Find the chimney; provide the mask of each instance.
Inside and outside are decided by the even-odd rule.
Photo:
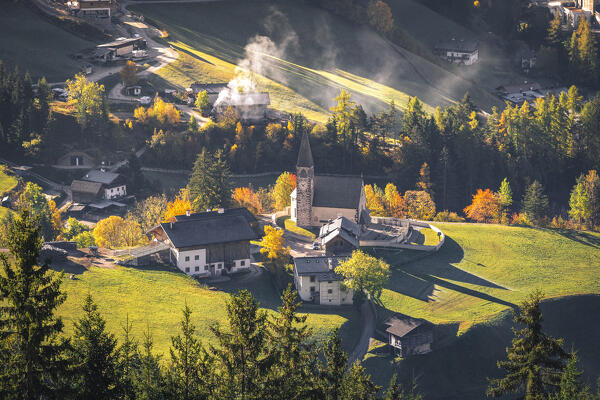
[[[224,208],[219,208],[218,211],[219,214],[224,214],[225,211]]]
[[[186,210],[186,216],[189,217],[190,215],[190,210]]]
[[[328,264],[329,264],[328,266],[330,271],[334,270],[333,269],[333,265],[332,260],[331,258],[328,259]]]
[[[170,228],[172,231],[173,227],[173,221],[170,221]]]

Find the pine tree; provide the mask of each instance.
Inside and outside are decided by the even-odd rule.
[[[339,331],[336,327],[329,336],[324,346],[323,351],[325,358],[325,364],[321,371],[322,381],[322,398],[326,400],[336,400],[340,398],[341,393],[348,362],[348,357],[341,346],[341,340],[339,336]]]
[[[590,199],[586,190],[585,178],[582,174],[577,180],[576,184],[573,188],[571,192],[569,204],[570,207],[569,212],[570,217],[577,222],[584,223],[589,221],[592,213]]]
[[[187,188],[189,189],[195,212],[218,207],[226,207],[230,202],[231,195],[230,176],[230,171],[229,166],[223,155],[222,151],[220,150],[213,154],[208,153],[207,149],[203,149],[195,161]]]
[[[272,399],[290,400],[307,398],[314,391],[317,384],[315,372],[317,356],[314,344],[311,340],[311,331],[305,323],[307,317],[298,315],[297,311],[301,304],[297,299],[297,292],[292,289],[291,283],[284,292],[282,296],[283,305],[279,308],[279,312],[270,323],[269,346],[273,364],[267,380],[267,392],[265,396]]]
[[[340,391],[340,400],[373,400],[377,399],[377,393],[381,388],[373,384],[370,377],[366,372],[364,367],[361,365],[360,361],[355,361],[346,375],[343,380]]]
[[[528,187],[524,196],[522,210],[530,220],[539,223],[545,217],[548,210],[549,201],[547,197],[544,193],[544,187],[536,180]]]
[[[549,400],[594,400],[589,391],[589,387],[584,387],[581,381],[582,371],[578,370],[577,364],[579,360],[576,352],[574,351],[569,354],[569,359],[564,370],[561,377],[559,391],[550,397]]]
[[[149,327],[144,333],[144,339],[142,345],[142,350],[139,356],[140,366],[134,371],[133,378],[133,385],[135,393],[136,400],[162,400],[166,398],[165,393],[165,380],[163,372],[160,365],[160,356],[154,355],[153,350],[153,342]],[[169,397],[175,397],[174,393]]]
[[[63,379],[68,366],[64,356],[65,342],[59,343],[57,337],[64,327],[61,319],[54,316],[55,309],[65,301],[65,297],[60,290],[62,275],[51,275],[48,264],[38,265],[39,252],[42,245],[41,229],[37,220],[27,211],[21,211],[8,228],[8,248],[14,259],[14,265],[10,265],[5,255],[0,254],[3,271],[0,275],[0,337],[0,398],[38,399],[44,397],[60,396],[64,387]]]
[[[428,193],[433,199],[433,186],[431,182],[429,165],[425,162],[421,167],[419,174],[419,180],[416,185],[418,190],[424,191]]]
[[[205,362],[204,355],[204,350],[201,343],[196,337],[196,329],[194,325],[191,321],[191,308],[186,304],[183,310],[183,317],[181,323],[181,334],[171,338],[171,347],[170,351],[171,359],[171,363],[168,378],[170,381],[170,387],[176,398],[187,400],[196,399],[202,397],[206,392],[206,388],[201,373],[201,364]]]
[[[417,392],[417,386],[415,381],[413,380],[410,391],[406,392],[398,381],[396,373],[392,377],[388,388],[384,395],[383,400],[422,400],[423,396]]]
[[[512,190],[509,182],[507,178],[504,178],[501,184],[497,194],[498,194],[500,209],[500,217],[501,223],[506,223],[508,219],[508,215],[513,202],[512,194]]]
[[[88,294],[82,307],[84,314],[74,325],[74,333],[72,341],[73,358],[75,362],[74,371],[74,384],[78,399],[105,399],[117,397],[120,393],[120,383],[116,368],[118,359],[117,342],[115,336],[105,330],[106,322],[98,311],[98,307],[94,302],[92,296]]]
[[[220,372],[217,398],[256,399],[263,399],[263,383],[267,375],[270,358],[266,356],[267,332],[266,315],[264,311],[259,310],[259,304],[248,290],[243,290],[231,296],[226,306],[229,324],[229,329],[225,330],[217,324],[210,326],[211,332],[215,335],[219,346],[210,346],[210,352],[215,356],[217,368]]]
[[[542,315],[540,309],[543,293],[538,290],[530,294],[526,300],[520,305],[520,310],[515,312],[514,319],[515,323],[524,326],[520,329],[512,328],[515,336],[510,347],[507,348],[508,360],[497,362],[498,367],[506,370],[506,377],[498,379],[491,379],[487,394],[494,397],[499,397],[509,393],[520,393],[525,395],[524,400],[543,400],[559,386],[562,372],[564,368],[564,361],[568,356],[562,348],[562,339],[556,339],[548,336],[541,331]]]
[[[585,178],[585,185],[587,194],[589,198],[590,208],[590,224],[592,228],[600,224],[600,178],[595,170],[590,170]]]
[[[136,399],[133,383],[134,375],[135,370],[139,367],[140,363],[138,352],[138,343],[131,335],[132,324],[129,323],[129,317],[127,314],[125,325],[122,327],[123,331],[123,342],[119,348],[119,358],[117,364],[117,370],[120,380],[121,394],[124,399]]]

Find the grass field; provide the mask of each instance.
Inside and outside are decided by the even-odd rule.
[[[18,66],[22,72],[26,70],[35,78],[46,76],[49,82],[61,81],[72,76],[81,69],[81,62],[69,57],[75,53],[86,48],[93,47],[94,43],[79,38],[42,18],[23,3],[3,2],[3,10],[0,14],[0,26],[2,26],[2,35],[0,35],[0,59],[12,67]]]
[[[281,217],[277,220],[277,225],[278,225],[286,230],[294,233],[308,238],[313,242],[317,236],[315,234],[303,228],[297,226],[296,223],[291,220],[289,216]]]
[[[362,104],[369,111],[379,110],[393,99],[399,107],[404,107],[409,96],[419,96],[430,110],[437,105],[446,105],[459,100],[468,90],[479,105],[485,108],[501,104],[497,99],[466,80],[422,58],[401,49],[397,49],[370,30],[356,26],[304,3],[259,1],[248,3],[240,3],[233,7],[226,2],[196,4],[158,5],[148,4],[131,6],[132,10],[150,17],[169,32],[169,42],[185,56],[159,72],[161,78],[174,84],[183,85],[195,80],[206,82],[226,82],[231,78],[235,65],[245,57],[244,47],[256,34],[272,38],[273,45],[259,48],[250,54],[259,70],[257,80],[259,88],[269,90],[273,108],[305,112],[309,118],[323,120],[335,96],[343,88],[350,90],[355,101]]]
[[[439,252],[417,261],[401,265],[402,253],[396,253],[380,251],[377,255],[385,258],[391,265],[393,271],[390,283],[381,296],[382,308],[430,320],[435,323],[461,323],[460,333],[475,323],[486,321],[497,314],[516,305],[533,289],[542,288],[548,298],[577,294],[600,294],[600,234],[571,231],[563,231],[475,224],[451,224],[435,223],[446,235],[446,242]]]
[[[178,332],[182,309],[187,302],[193,311],[192,319],[196,326],[199,335],[205,343],[212,343],[214,339],[208,328],[211,323],[226,323],[225,303],[229,294],[241,289],[249,289],[268,312],[273,314],[281,302],[268,276],[264,274],[255,279],[241,283],[235,279],[229,282],[214,285],[212,289],[202,286],[193,279],[181,273],[158,269],[142,269],[119,267],[112,269],[93,267],[88,270],[82,268],[66,271],[67,275],[75,272],[77,279],[71,280],[65,275],[63,289],[67,294],[67,302],[60,307],[59,312],[65,322],[65,330],[67,334],[72,333],[74,321],[80,317],[82,301],[88,293],[92,294],[107,322],[107,328],[116,334],[121,334],[121,328],[127,315],[133,324],[134,335],[138,338],[142,338],[142,334],[148,325],[154,337],[157,351],[167,354],[170,343],[170,336]],[[359,320],[353,308],[339,309],[305,308],[309,315],[307,322],[312,328],[317,340],[322,340],[335,326],[341,326],[343,338],[348,349],[352,347],[356,341],[360,330],[358,326]]]
[[[16,186],[18,182],[16,177],[7,173],[4,167],[0,165],[0,196],[12,190]]]

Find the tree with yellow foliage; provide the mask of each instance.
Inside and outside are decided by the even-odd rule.
[[[366,205],[371,215],[376,216],[386,216],[385,214],[384,199],[385,195],[383,191],[376,185],[366,185],[364,186],[366,201]]]
[[[143,243],[146,239],[138,223],[132,218],[128,218],[125,220],[118,216],[111,216],[98,222],[93,231],[93,235],[96,243],[99,247],[113,248],[117,247],[134,246]]]
[[[48,203],[50,218],[53,230],[58,233],[62,232],[63,227],[63,223],[60,209],[57,208],[55,201],[49,199]]]
[[[404,199],[406,202],[408,218],[423,220],[432,220],[436,214],[436,206],[429,193],[425,191],[405,191]]]
[[[262,213],[262,205],[259,196],[251,189],[247,187],[239,187],[234,189],[232,196],[232,200],[237,207],[244,207],[248,209],[252,214],[257,215]]]
[[[121,68],[120,73],[123,85],[128,86],[134,85],[138,82],[137,71],[137,67],[134,61],[128,60],[125,65]]]
[[[291,202],[290,196],[293,191],[296,187],[296,175],[288,172],[283,172],[277,179],[272,191],[272,195],[275,205],[276,210],[283,210],[285,207],[290,206]]]
[[[156,98],[151,106],[147,108],[139,107],[134,110],[134,116],[141,124],[145,124],[157,128],[165,128],[173,125],[179,122],[180,118],[180,114],[176,107],[172,104],[164,101],[160,98]]]
[[[472,204],[463,209],[467,217],[478,222],[491,222],[497,220],[500,215],[500,200],[497,194],[488,189],[483,190],[479,188],[473,196]]]
[[[385,203],[386,215],[390,217],[400,218],[404,218],[406,215],[406,202],[399,193],[395,185],[391,183],[388,183],[385,188],[384,195],[385,193]]]
[[[264,229],[265,235],[258,244],[261,248],[261,254],[265,254],[268,259],[275,263],[279,261],[284,261],[290,256],[290,247],[285,247],[284,232],[282,229],[277,229],[267,224]]]
[[[178,196],[172,202],[168,202],[166,206],[166,210],[163,216],[163,221],[168,222],[172,221],[177,216],[186,214],[186,212],[193,209],[192,204],[190,198],[189,190],[184,188],[180,190],[180,191]]]

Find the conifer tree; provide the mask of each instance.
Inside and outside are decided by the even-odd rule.
[[[433,198],[433,186],[431,182],[429,165],[425,162],[421,167],[419,174],[419,180],[417,183],[417,189],[426,192]]]
[[[369,376],[359,361],[355,361],[352,365],[343,380],[340,391],[340,400],[373,400],[377,399],[377,393],[381,388],[373,384]]]
[[[189,189],[192,202],[195,211],[199,212],[218,207],[225,207],[229,205],[231,197],[230,174],[229,166],[223,155],[221,149],[212,155],[204,148],[196,159],[187,188]]]
[[[422,400],[423,396],[417,392],[417,386],[415,381],[413,380],[410,391],[406,392],[398,381],[396,373],[391,378],[388,388],[384,394],[383,400]]]
[[[142,350],[139,355],[139,368],[133,371],[133,385],[135,393],[136,400],[162,400],[166,398],[165,381],[164,375],[160,365],[160,356],[153,354],[153,341],[149,326],[144,333],[144,339],[142,343]],[[174,393],[171,397],[175,397]]]
[[[325,358],[325,364],[321,371],[322,381],[322,398],[326,400],[335,400],[339,399],[342,392],[342,386],[346,372],[348,361],[348,357],[341,346],[341,340],[339,336],[339,331],[336,327],[329,336],[324,346],[323,351]]]
[[[500,208],[500,222],[503,223],[507,222],[509,212],[513,202],[512,191],[510,184],[507,178],[504,178],[502,182],[498,191],[498,195]]]
[[[227,331],[217,324],[210,327],[211,332],[215,335],[219,346],[210,346],[210,352],[214,355],[217,367],[220,372],[219,383],[216,389],[218,393],[217,398],[256,399],[262,399],[264,390],[263,384],[268,372],[268,368],[271,363],[270,358],[266,354],[267,334],[267,314],[259,309],[259,304],[249,291],[243,290],[231,296],[226,306],[229,323]]]
[[[547,38],[547,42],[552,46],[558,48],[561,44],[561,20],[560,13],[556,12],[553,19],[550,24],[548,30]]]
[[[171,363],[168,377],[170,389],[176,398],[187,400],[196,399],[205,395],[207,388],[203,380],[204,377],[200,374],[201,370],[201,364],[205,362],[204,354],[204,350],[201,343],[196,337],[196,330],[195,326],[191,321],[191,308],[186,304],[183,310],[183,317],[181,321],[181,334],[172,337],[170,353],[171,357]]]
[[[270,323],[269,346],[273,364],[267,380],[267,390],[266,397],[274,399],[304,399],[309,397],[314,391],[318,383],[315,376],[317,356],[315,347],[311,337],[312,332],[305,323],[307,317],[298,315],[297,311],[301,304],[297,299],[297,292],[293,290],[290,284],[284,292],[282,296],[283,305],[279,308],[279,312]]]
[[[546,215],[549,203],[548,198],[544,193],[544,187],[536,180],[528,187],[524,196],[522,210],[530,220],[539,223]]]
[[[589,387],[584,387],[581,381],[581,377],[583,372],[579,370],[577,365],[579,360],[576,352],[574,351],[569,354],[569,359],[560,380],[560,386],[558,392],[550,396],[548,400],[594,400],[589,391]]]
[[[588,222],[591,217],[591,206],[590,199],[586,190],[585,179],[583,175],[578,178],[576,183],[571,192],[569,204],[570,207],[569,212],[570,217],[577,222],[582,223]]]
[[[542,330],[542,315],[539,307],[543,297],[542,291],[536,290],[520,305],[520,310],[516,311],[514,317],[515,323],[524,326],[520,328],[512,328],[515,336],[510,347],[506,348],[508,359],[497,363],[498,367],[506,370],[506,377],[497,379],[491,379],[487,394],[497,398],[510,393],[517,393],[524,394],[524,400],[543,400],[559,386],[564,365],[564,361],[568,356],[562,348],[562,339],[557,339],[547,336]]]
[[[123,332],[123,342],[119,347],[119,358],[117,364],[117,372],[120,380],[121,396],[125,399],[134,399],[136,398],[133,384],[134,372],[139,366],[140,362],[138,352],[138,344],[131,334],[132,325],[129,321],[129,317],[127,314],[125,324],[122,328]]]
[[[63,379],[68,365],[64,357],[65,342],[59,343],[57,336],[63,329],[62,319],[54,317],[55,309],[64,302],[65,297],[60,290],[62,275],[51,275],[48,263],[38,265],[39,252],[42,245],[41,230],[37,219],[33,218],[28,211],[21,211],[8,228],[8,248],[15,260],[14,265],[10,265],[6,256],[0,253],[0,258],[3,268],[0,279],[0,398],[38,399],[44,397],[60,396],[65,387]]]
[[[92,296],[88,294],[82,307],[84,314],[74,325],[74,334],[72,340],[72,347],[74,364],[74,385],[78,398],[92,400],[114,398],[120,394],[120,384],[117,369],[118,354],[116,337],[111,333],[107,332],[105,328],[106,322],[98,311],[98,307],[94,302]]]

